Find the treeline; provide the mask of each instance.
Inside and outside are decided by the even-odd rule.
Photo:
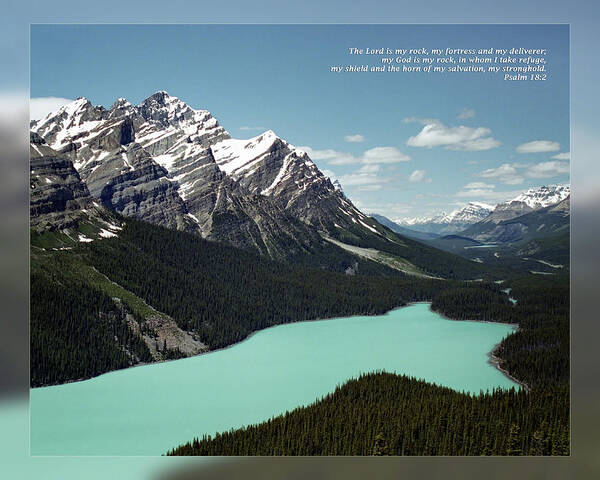
[[[433,309],[451,318],[498,321],[522,324],[520,332],[506,340],[498,354],[503,360],[502,367],[530,385],[551,384],[568,380],[568,283],[556,280],[550,286],[546,277],[510,282],[519,304],[513,306],[501,289],[507,286],[486,282],[463,282],[426,279],[339,274],[319,269],[285,265],[245,251],[204,240],[196,236],[129,219],[118,237],[80,245],[74,250],[44,253],[46,286],[32,289],[31,302],[39,330],[32,330],[32,353],[40,356],[32,365],[32,381],[57,382],[82,378],[129,365],[122,353],[125,349],[145,362],[150,356],[140,337],[131,334],[110,299],[78,277],[67,259],[75,258],[90,265],[158,310],[170,315],[184,330],[196,332],[203,343],[214,349],[240,342],[253,331],[288,322],[362,314],[379,314],[412,301],[433,300]],[[93,334],[94,342],[87,337],[91,330],[82,326],[81,317],[103,332]],[[102,307],[90,308],[86,302],[96,298],[105,302]],[[102,340],[116,337],[118,341],[108,348]],[[32,271],[36,269],[38,252],[32,259]],[[54,333],[55,323],[65,324]],[[75,369],[65,364],[81,365]],[[56,355],[64,359],[57,362]],[[114,313],[100,315],[96,312]]]
[[[570,377],[570,294],[569,279],[567,275],[553,277],[531,276],[509,282],[512,297],[518,299],[514,309],[518,316],[519,330],[505,339],[496,351],[496,355],[502,359],[501,366],[517,378],[522,380],[532,387],[544,387],[550,385],[568,385]]]
[[[447,286],[446,282],[438,280],[420,280],[404,277],[351,276],[313,268],[295,267],[275,262],[248,252],[201,239],[197,236],[154,226],[129,219],[118,237],[92,243],[86,246],[85,254],[88,262],[112,280],[141,298],[158,310],[172,316],[181,328],[197,332],[202,342],[214,349],[229,345],[244,339],[253,331],[288,322],[359,314],[376,315],[410,302],[430,299]]]
[[[568,388],[535,391],[528,393],[524,390],[495,391],[473,396],[411,378],[385,373],[371,373],[350,381],[314,404],[293,410],[261,424],[195,440],[170,451],[168,455],[431,455],[569,455],[569,435],[568,426],[569,402]]]
[[[61,383],[72,380],[89,378],[111,370],[127,367],[141,361],[152,361],[150,352],[142,339],[131,331],[125,319],[125,311],[107,295],[91,287],[81,280],[73,276],[57,262],[50,271],[38,265],[33,266],[30,279],[30,379],[32,387]]]
[[[495,284],[479,282],[455,286],[451,286],[436,296],[433,300],[431,309],[454,319],[490,321],[512,323],[517,323],[520,318],[519,312],[515,310],[507,295]]]
[[[468,285],[450,288],[435,296],[432,303],[432,309],[452,318],[490,321],[520,324],[518,331],[504,339],[496,350],[495,355],[500,358],[500,366],[511,374],[531,387],[543,387],[568,384],[570,367],[569,336],[569,314],[570,296],[568,275],[553,277],[531,275],[517,279],[512,279],[500,287],[494,284]],[[512,304],[505,293],[499,289],[511,287],[510,296],[517,300],[517,304]]]

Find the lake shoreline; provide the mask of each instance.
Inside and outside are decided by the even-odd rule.
[[[488,362],[496,368],[501,372],[508,378],[519,385],[523,388],[529,393],[532,389],[524,382],[518,379],[513,376],[506,370],[501,367],[500,364],[502,361],[502,359],[496,355],[496,354],[500,347],[500,343],[498,343],[493,350],[488,353]]]
[[[501,342],[494,346],[494,347],[488,354],[488,363],[493,366],[509,379],[524,388],[528,393],[532,389],[524,382],[516,378],[500,366],[502,359],[496,355],[500,347]],[[507,325],[513,327],[515,334],[519,329],[519,324],[481,320],[472,320],[454,319],[434,310],[430,308],[431,311],[450,321],[461,321]],[[418,303],[432,303],[430,302],[415,302]]]
[[[363,317],[387,315],[393,311],[414,305],[425,304],[429,304],[429,310],[447,320],[452,321],[486,323],[513,326],[515,333],[518,329],[518,324],[512,324],[501,322],[483,320],[467,319],[454,319],[432,309],[432,301],[424,300],[420,301],[408,302],[405,304],[391,309],[382,314],[360,314],[343,317],[337,317],[310,319],[284,323],[273,325],[260,329],[251,331],[246,337],[232,344],[212,350],[211,349],[189,356],[180,358],[163,360],[152,362],[143,362],[127,367],[109,371],[87,378],[69,380],[65,382],[45,385],[30,388],[30,390],[35,390],[88,381],[107,375],[140,367],[155,365],[189,359],[223,351],[230,349],[247,341],[257,334],[270,329],[286,325],[333,320],[343,318]],[[530,389],[525,383],[513,377],[505,370],[500,367],[501,359],[494,354],[499,349],[500,343],[497,343],[494,347],[488,354],[488,363],[492,365],[497,369],[505,376],[529,391]]]
[[[520,386],[488,363],[489,350],[513,331],[506,325],[477,325],[473,323],[451,322],[430,310],[430,302],[414,302],[407,308],[396,308],[383,315],[343,317],[330,321],[316,319],[317,323],[297,322],[247,338],[247,343],[220,355],[200,356],[175,363],[101,376],[92,381],[67,384],[55,389],[36,389],[31,392],[32,451],[34,455],[152,455],[161,453],[198,435],[210,435],[264,422],[274,416],[312,403],[362,374],[384,372],[417,380],[480,399],[482,392],[521,390]]]

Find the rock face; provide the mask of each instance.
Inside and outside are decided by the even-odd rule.
[[[30,228],[40,234],[50,231],[63,233],[63,242],[71,245],[75,242],[85,242],[100,238],[114,237],[122,227],[122,222],[93,199],[88,189],[67,155],[58,153],[47,145],[40,136],[32,132],[30,136]]]
[[[322,174],[306,153],[278,137],[270,130],[249,140],[226,140],[212,146],[211,150],[220,169],[251,193],[267,198],[279,209],[309,225],[328,233],[340,228],[363,224],[366,217],[351,204],[340,189],[335,187],[328,178]]]
[[[322,174],[306,153],[278,137],[270,130],[250,140],[234,140],[208,111],[193,109],[179,99],[160,91],[135,106],[120,97],[109,109],[92,105],[86,98],[81,98],[40,120],[31,123],[31,129],[64,159],[71,161],[94,199],[112,210],[156,224],[197,233],[206,238],[254,250],[278,259],[311,250],[323,242],[322,234],[333,235],[350,228],[354,236],[382,235],[327,177]]]
[[[75,226],[81,217],[81,211],[93,207],[93,200],[86,186],[81,180],[71,161],[64,155],[59,154],[50,148],[38,134],[30,133],[30,221],[31,227],[39,231],[64,229]]]

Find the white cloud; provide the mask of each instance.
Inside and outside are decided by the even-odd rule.
[[[476,175],[483,178],[492,178],[502,182],[506,184],[514,185],[523,183],[524,179],[522,175],[517,172],[517,167],[520,167],[522,165],[514,164],[503,164],[496,168],[488,169]]]
[[[552,160],[551,161],[543,162],[536,164],[529,164],[517,163],[509,164],[507,163],[495,168],[488,169],[476,175],[482,178],[495,179],[506,184],[515,185],[523,183],[525,178],[549,178],[569,173],[570,169],[569,162]]]
[[[397,218],[405,215],[412,211],[412,206],[408,204],[392,202],[384,203],[374,203],[370,201],[365,202],[360,199],[353,200],[353,203],[362,211],[366,213],[378,213],[386,216],[389,218]]]
[[[365,138],[363,135],[359,134],[351,134],[353,135],[348,135],[344,137],[345,141],[353,143],[357,143],[362,142],[366,139]]]
[[[360,191],[377,191],[382,189],[383,187],[382,185],[378,184],[375,184],[371,185],[367,185],[359,186],[358,189]]]
[[[375,164],[364,164],[356,171],[339,177],[340,182],[344,188],[348,186],[358,186],[362,187],[361,190],[377,190],[381,188],[381,184],[389,182],[393,179],[388,177],[384,178],[378,176],[377,174],[380,170],[380,166]],[[367,184],[369,188],[364,188]],[[379,185],[379,187],[375,187],[374,185]]]
[[[60,97],[38,97],[34,98],[31,98],[29,103],[30,107],[30,120],[38,120],[46,117],[49,113],[54,112],[63,106],[72,102],[74,100]]]
[[[410,157],[394,147],[375,147],[364,152],[361,158],[361,163],[370,164],[382,163],[389,164],[409,161]]]
[[[373,164],[389,164],[409,161],[410,157],[394,147],[377,147],[367,150],[360,157],[347,152],[343,152],[331,149],[317,150],[307,146],[298,147],[303,150],[314,160],[322,160],[331,165]]]
[[[556,161],[549,161],[545,162],[542,162],[538,164],[530,166],[525,173],[527,177],[534,178],[549,178],[569,173],[570,167],[568,162]]]
[[[471,182],[463,187],[463,188],[468,189],[494,189],[495,185],[491,184],[487,184],[482,182]]]
[[[551,157],[552,159],[563,160],[569,160],[571,159],[571,155],[570,152],[565,152],[563,153],[557,154]]]
[[[414,183],[430,183],[431,179],[430,178],[426,178],[427,171],[425,170],[414,170],[408,178],[409,182]]]
[[[495,191],[491,189],[468,189],[457,192],[456,195],[457,197],[478,198],[484,198],[488,199],[492,196],[496,195]]]
[[[424,147],[428,148],[437,147],[443,147],[450,150],[473,151],[480,151],[487,150],[498,147],[501,143],[497,140],[491,137],[491,130],[484,127],[478,127],[474,128],[465,126],[448,127],[437,121],[430,120],[416,136],[411,136],[405,144],[414,147]],[[415,119],[412,121],[418,121],[423,124],[423,120]],[[405,119],[406,122],[413,119]]]
[[[475,111],[472,109],[465,108],[458,114],[457,118],[461,120],[465,120],[471,118],[475,116]]]
[[[238,128],[240,129],[238,130],[245,131],[264,131],[267,130],[263,127],[255,127],[247,126],[243,126]]]
[[[366,185],[379,184],[381,181],[376,174],[367,172],[362,172],[358,171],[350,174],[342,175],[339,180],[343,187],[350,186]]]
[[[412,116],[414,117],[407,117],[403,119],[404,124],[405,123],[419,123],[425,125],[432,123],[439,123],[439,120],[431,118],[416,117]]]
[[[560,150],[560,144],[557,142],[545,140],[537,140],[522,144],[516,147],[516,151],[519,153],[536,153],[557,151]]]
[[[455,194],[456,197],[483,198],[488,198],[491,196],[496,194],[495,190],[495,185],[483,183],[484,182],[471,182],[463,187],[463,189]]]
[[[332,165],[347,165],[360,163],[360,159],[349,153],[338,151],[331,149],[317,150],[307,146],[302,146],[298,148],[303,150],[314,160],[322,160]]]
[[[380,166],[376,164],[364,164],[358,171],[358,172],[365,173],[375,173],[379,171],[380,170]]]
[[[456,193],[455,197],[472,199],[477,200],[485,200],[488,202],[493,204],[502,202],[514,197],[522,192],[521,190],[507,191],[496,191],[494,185],[480,182],[473,182],[464,186],[462,190]]]

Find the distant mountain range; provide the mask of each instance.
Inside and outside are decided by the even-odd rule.
[[[556,203],[541,202],[536,205],[544,205],[537,208],[524,209],[522,205],[527,205],[524,201],[520,204],[514,201],[499,205],[489,217],[463,231],[461,235],[484,243],[514,243],[568,232],[570,215],[570,195]],[[526,210],[525,213],[517,216],[513,216],[515,212]],[[500,219],[505,216],[509,218]]]
[[[426,244],[490,266],[496,265],[522,271],[550,273],[554,274],[568,267],[570,247],[570,185],[551,185],[527,190],[509,201],[498,204],[494,207],[479,203],[471,203],[465,207],[450,214],[440,214],[436,216],[404,220],[402,225],[380,215],[372,214],[379,222],[398,233],[419,240]]]
[[[485,218],[493,211],[494,207],[490,205],[480,202],[471,202],[464,207],[449,213],[442,212],[433,216],[427,217],[419,217],[395,220],[395,223],[402,227],[420,232],[433,233],[441,235],[456,233],[464,229],[468,226],[478,222]]]
[[[570,185],[551,185],[530,189],[507,201],[494,206],[479,202],[471,202],[464,207],[448,214],[444,212],[431,216],[401,219],[397,219],[393,222],[402,227],[420,232],[426,232],[444,235],[461,233],[461,236],[471,226],[481,222],[497,223],[559,203],[570,195]]]
[[[481,221],[486,223],[498,223],[538,210],[557,204],[570,196],[570,185],[550,185],[529,189],[511,200],[498,204],[488,216]]]

